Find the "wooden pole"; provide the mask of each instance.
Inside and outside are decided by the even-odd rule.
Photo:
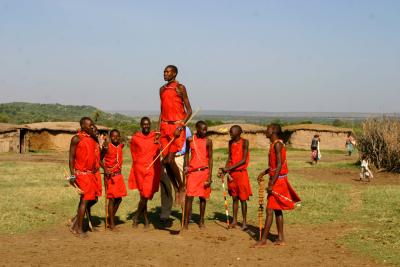
[[[166,148],[167,149],[170,146],[175,139],[175,137],[173,137],[167,145],[162,149],[158,155],[153,161],[147,168],[147,170],[150,169],[162,154]],[[186,127],[189,122],[194,118],[201,109],[199,107],[196,112],[192,114],[188,121],[182,126],[185,127]]]

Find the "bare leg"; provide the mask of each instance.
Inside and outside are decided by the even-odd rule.
[[[247,230],[247,201],[242,201],[241,199],[240,203],[241,201],[241,208],[243,220],[242,227],[241,229],[243,230]]]
[[[238,197],[232,197],[233,203],[233,220],[229,227],[230,228],[235,228],[237,224],[238,207],[239,203]]]
[[[183,227],[184,230],[188,230],[188,226],[191,212],[192,212],[192,209],[193,197],[189,196],[186,196],[185,201],[185,216],[184,220]]]
[[[276,222],[278,233],[278,239],[275,244],[278,245],[283,245],[285,244],[283,228],[283,222],[284,224],[283,216],[283,212],[280,210],[275,210]]]
[[[140,201],[139,201],[137,210],[135,216],[134,215],[132,226],[136,228],[138,226],[139,218],[140,217],[143,212],[144,214],[145,209],[147,209],[147,199],[143,197],[141,197]],[[145,222],[146,224],[146,221]]]
[[[266,217],[264,229],[261,240],[258,241],[256,245],[257,246],[264,246],[267,244],[267,240],[270,229],[272,225],[274,215],[273,210],[268,208],[266,211]]]
[[[113,198],[109,199],[108,203],[109,225],[109,229],[112,230],[115,228],[115,215],[114,211],[115,205],[115,200],[116,199]]]
[[[150,219],[149,221],[147,207],[148,199],[144,198],[144,202],[145,202],[143,210],[144,224],[144,226],[146,229],[149,228],[150,224]]]
[[[200,200],[200,219],[199,226],[200,228],[204,228],[205,226],[204,219],[205,215],[206,203],[206,199],[201,197],[199,198]]]
[[[72,232],[75,234],[82,236],[84,235],[83,228],[83,220],[85,215],[86,209],[86,207],[88,203],[88,201],[84,200],[81,197],[81,199],[78,206],[76,223],[74,225],[72,229]]]
[[[118,209],[121,202],[122,202],[122,198],[121,197],[119,198],[115,198],[114,201],[114,209],[113,213],[114,211],[114,217],[116,214]]]

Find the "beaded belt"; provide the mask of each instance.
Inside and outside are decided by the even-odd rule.
[[[200,167],[202,168],[198,168],[189,170],[189,173],[194,172],[202,171],[208,169],[208,167]]]

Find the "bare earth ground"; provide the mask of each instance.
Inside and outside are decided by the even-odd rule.
[[[319,225],[307,225],[301,224],[287,225],[285,230],[287,246],[274,246],[270,241],[266,248],[259,249],[251,248],[258,235],[258,226],[251,226],[247,233],[238,229],[226,230],[224,222],[216,221],[207,221],[206,229],[200,230],[196,224],[192,223],[189,231],[179,233],[180,222],[176,217],[171,228],[161,228],[157,225],[148,230],[143,230],[142,225],[137,229],[132,229],[129,221],[118,226],[118,232],[105,231],[102,224],[97,228],[99,232],[89,233],[89,238],[81,239],[73,236],[65,225],[55,225],[48,229],[33,233],[13,235],[0,235],[0,266],[12,266],[31,265],[35,266],[48,265],[62,265],[66,266],[77,265],[89,266],[110,265],[159,266],[214,266],[218,265],[239,266],[258,266],[270,264],[278,264],[282,266],[381,266],[371,259],[351,252],[342,246],[339,241],[344,236],[351,230],[351,226],[338,222]],[[305,168],[295,170],[307,179],[349,183],[353,184],[351,202],[347,210],[357,209],[359,188],[365,184],[348,177],[357,177],[357,171],[350,169],[336,169]],[[18,160],[35,161],[56,161],[65,162],[65,155],[19,156]],[[386,184],[392,181],[381,182],[379,175],[370,184]],[[9,156],[4,156],[1,160],[17,160]],[[330,156],[326,155],[325,161],[330,162]],[[398,177],[392,178],[398,184]]]
[[[86,239],[80,239],[72,236],[66,227],[61,225],[52,229],[42,232],[17,236],[2,236],[0,240],[0,257],[3,264],[8,265],[81,265],[88,266],[111,265],[162,266],[215,266],[219,265],[238,266],[259,266],[269,264],[278,264],[282,266],[379,266],[373,261],[354,255],[334,241],[345,233],[343,225],[318,226],[313,228],[301,225],[287,227],[286,232],[288,245],[279,247],[269,243],[267,248],[259,249],[249,248],[255,242],[249,234],[238,229],[226,230],[218,223],[209,222],[205,230],[197,230],[197,225],[193,224],[189,231],[177,235],[176,231],[132,229],[129,223],[120,226],[120,232],[105,232],[101,227],[97,233],[89,233],[90,237]],[[179,222],[175,221],[174,229],[179,229]]]

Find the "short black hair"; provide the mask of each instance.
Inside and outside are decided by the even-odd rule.
[[[142,117],[140,121],[140,125],[141,124],[146,120],[148,120],[151,124],[151,121],[149,117],[145,116],[146,117]]]
[[[236,128],[237,129],[240,131],[240,134],[244,132],[243,131],[240,125],[233,125],[230,129],[230,131]]]
[[[276,123],[273,123],[268,126],[272,127],[273,131],[273,133],[277,134],[278,136],[282,134],[282,128],[280,124]]]
[[[84,121],[88,120],[92,122],[94,121],[89,117],[83,117],[80,119],[80,123],[79,121],[81,128],[83,125]]]
[[[172,68],[177,75],[178,73],[178,68],[174,65],[169,65],[165,67],[168,68]]]
[[[207,123],[205,121],[201,120],[197,121],[197,123],[195,124],[196,128],[198,128],[202,125],[208,126],[207,125]]]
[[[119,134],[117,135],[120,135],[120,131],[117,129],[112,129],[109,133],[110,137],[114,131],[115,132]]]

